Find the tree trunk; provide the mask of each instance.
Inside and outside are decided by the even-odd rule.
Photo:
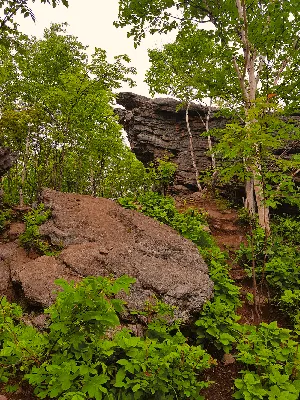
[[[258,55],[256,50],[252,45],[249,39],[248,30],[247,11],[245,1],[241,0],[236,0],[236,6],[240,20],[243,21],[240,32],[241,40],[243,44],[244,54],[244,69],[241,71],[235,57],[233,59],[234,67],[236,71],[240,84],[245,103],[245,113],[248,114],[249,109],[255,105],[257,87],[260,79],[260,74],[263,63],[263,59],[261,56],[257,73],[255,74],[256,69],[255,68]],[[245,163],[252,175],[251,179],[246,181],[245,190],[246,194],[245,205],[246,209],[253,215],[255,211],[255,205],[254,200],[255,198],[259,219],[259,223],[265,230],[267,234],[270,232],[269,213],[269,208],[265,205],[264,184],[261,178],[262,176],[262,170],[260,156],[258,149],[258,144],[255,144],[256,152],[253,159],[245,160]],[[257,121],[248,120],[247,124],[249,131],[249,135],[251,135],[251,124]],[[248,79],[246,79],[246,74],[248,75]]]
[[[216,164],[215,155],[212,151],[213,148],[210,134],[208,134],[208,146],[210,153],[211,151],[211,156],[212,168],[215,173],[216,170]],[[206,132],[209,133],[209,123],[211,111],[212,101],[210,98],[210,103],[206,117],[206,121],[205,126]]]
[[[199,172],[196,163],[195,155],[194,150],[192,133],[190,128],[189,119],[189,103],[187,103],[186,110],[186,123],[189,137],[190,151],[191,158],[195,173],[196,182],[199,192],[203,191],[199,181]]]
[[[253,178],[249,178],[248,180],[247,178],[245,185],[245,189],[246,197],[244,202],[244,206],[249,212],[251,216],[254,216],[256,209],[255,205],[254,190],[254,182]]]

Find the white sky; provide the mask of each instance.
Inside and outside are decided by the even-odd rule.
[[[89,46],[88,52],[92,54],[95,47],[100,47],[107,51],[109,61],[113,61],[113,56],[120,54],[128,54],[132,61],[132,66],[136,67],[138,74],[135,78],[137,86],[131,89],[125,84],[121,90],[129,90],[142,95],[149,95],[147,84],[143,82],[145,73],[149,66],[147,51],[148,48],[161,47],[163,43],[173,40],[176,34],[167,37],[157,35],[154,37],[150,35],[143,40],[141,45],[135,50],[132,38],[127,38],[127,34],[126,29],[114,28],[113,21],[117,19],[118,13],[118,0],[69,0],[69,7],[67,8],[62,5],[58,6],[54,9],[49,4],[41,4],[38,0],[34,3],[30,0],[28,4],[35,14],[36,18],[36,24],[29,18],[18,17],[17,21],[20,25],[20,30],[27,34],[42,37],[44,29],[50,26],[51,22],[59,23],[66,22],[69,24],[68,33],[77,36],[82,43]]]

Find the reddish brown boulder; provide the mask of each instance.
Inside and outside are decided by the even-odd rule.
[[[24,223],[18,222],[13,222],[12,224],[11,222],[9,229],[7,233],[7,237],[12,241],[16,239],[23,233],[24,233],[26,227]]]
[[[124,274],[135,277],[137,281],[127,299],[129,307],[136,308],[142,307],[144,303],[152,294],[169,303],[178,307],[178,315],[182,318],[187,319],[194,313],[200,311],[204,302],[212,296],[213,285],[208,275],[207,267],[199,253],[197,247],[190,241],[180,236],[172,229],[138,212],[124,209],[111,200],[73,194],[65,194],[50,190],[45,190],[42,195],[44,204],[52,209],[52,218],[40,227],[40,232],[49,238],[52,243],[65,246],[59,257],[59,262],[79,277],[107,275],[120,276]]]
[[[58,260],[53,257],[43,256],[23,264],[18,272],[18,280],[22,286],[23,293],[27,301],[31,304],[42,305],[40,306],[46,307],[50,306],[55,300],[55,293],[59,288],[54,282],[55,280],[60,278],[68,280],[78,280],[79,278],[77,275],[73,274]]]
[[[65,247],[58,257],[43,256],[32,259],[16,243],[12,243],[13,247],[2,247],[0,291],[4,291],[6,287],[12,283],[22,295],[28,304],[47,307],[54,301],[57,288],[53,282],[58,278],[77,280],[87,276],[113,276],[118,277],[125,274],[137,278],[130,294],[126,299],[129,308],[136,309],[143,307],[145,301],[154,295],[171,305],[177,306],[177,316],[185,320],[189,319],[193,314],[200,311],[204,302],[212,296],[213,284],[208,275],[207,267],[194,244],[180,236],[172,229],[138,212],[124,209],[111,200],[80,195],[59,193],[53,190],[44,190],[42,197],[43,204],[52,209],[52,218],[40,227],[40,233],[48,238],[51,243]]]

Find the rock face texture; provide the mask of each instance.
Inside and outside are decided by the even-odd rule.
[[[178,110],[179,102],[170,98],[158,98],[152,99],[129,92],[122,92],[118,94],[117,103],[124,107],[115,109],[121,123],[126,131],[131,148],[139,160],[146,164],[166,155],[179,166],[175,177],[174,186],[175,191],[182,193],[190,191],[197,191],[195,174],[191,159],[188,133],[185,118],[185,108]],[[207,155],[208,149],[207,137],[199,136],[206,131],[205,125],[208,109],[192,103],[189,110],[189,118],[193,139],[197,167],[199,171],[203,171],[211,167],[211,158]],[[287,148],[277,150],[275,154],[286,157],[300,153],[300,141],[290,142]],[[218,117],[212,111],[209,121],[209,129],[224,128],[226,124],[226,118]],[[295,114],[288,118],[296,125],[300,126],[300,114]],[[294,179],[300,183],[299,173]]]
[[[179,166],[175,178],[175,186],[181,191],[185,189],[192,190],[197,190],[195,175],[190,154],[189,140],[185,117],[185,108],[178,111],[179,102],[170,98],[160,98],[152,99],[129,92],[122,92],[118,94],[117,103],[125,108],[119,108],[115,110],[119,116],[120,122],[127,133],[130,144],[133,151],[139,160],[146,164],[166,155],[170,157],[170,161],[174,162]],[[207,109],[198,105],[192,104],[189,110],[189,120],[191,129],[193,136],[194,148],[198,169],[201,171],[211,167],[211,158],[207,155],[208,147],[207,138],[199,135],[205,131],[205,125]],[[224,127],[226,123],[225,119],[221,117],[215,117],[212,113],[209,124],[210,129]]]
[[[24,296],[31,305],[49,306],[55,298],[53,281],[58,278],[77,280],[87,276],[119,276],[126,274],[136,278],[136,282],[126,300],[130,309],[142,308],[146,300],[153,295],[170,304],[178,307],[177,316],[185,320],[190,319],[193,314],[201,310],[203,303],[212,296],[213,284],[208,275],[207,267],[194,244],[180,236],[172,229],[135,211],[126,210],[110,200],[80,195],[60,193],[52,190],[45,190],[42,195],[44,204],[52,209],[52,218],[40,227],[40,233],[46,236],[54,244],[63,245],[64,249],[57,257],[38,257],[33,260],[27,257],[25,251],[11,244],[0,245],[2,259],[0,266],[3,278],[0,282],[0,293],[15,285],[22,289]]]
[[[16,155],[11,152],[8,148],[4,147],[0,147],[0,178],[11,168],[16,159]]]

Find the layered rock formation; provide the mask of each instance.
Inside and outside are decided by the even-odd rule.
[[[123,107],[115,110],[127,134],[131,148],[139,160],[146,165],[157,158],[161,158],[165,155],[169,156],[171,161],[175,162],[178,166],[175,181],[175,189],[181,193],[186,190],[197,191],[194,168],[191,160],[188,133],[185,118],[185,108],[178,109],[180,102],[170,98],[158,98],[152,99],[129,92],[122,92],[118,94],[117,103]],[[190,127],[192,132],[197,166],[199,171],[203,171],[211,167],[211,158],[207,155],[208,149],[207,137],[199,135],[205,132],[205,122],[208,109],[192,103],[189,112]],[[300,140],[291,142],[283,149],[278,149],[275,154],[285,158],[291,157],[291,155],[300,153]],[[226,119],[212,112],[209,122],[209,129],[222,128],[226,126]],[[286,119],[299,127],[300,123],[300,114],[295,114]],[[299,172],[294,179],[299,183],[300,179]]]
[[[127,134],[131,147],[137,158],[145,164],[167,155],[171,161],[178,165],[178,169],[175,180],[175,186],[181,191],[185,189],[193,190],[197,190],[194,168],[193,167],[189,147],[189,140],[185,118],[185,108],[177,110],[180,103],[174,99],[168,98],[160,98],[152,99],[129,92],[123,92],[118,94],[117,103],[125,108],[115,109]],[[199,135],[205,132],[205,122],[208,109],[192,103],[189,110],[189,117],[193,138],[196,160],[198,168],[201,171],[211,167],[211,158],[207,155],[208,149],[208,145],[207,138]],[[224,127],[225,123],[224,118],[216,117],[212,113],[209,124],[210,129]]]
[[[177,305],[177,316],[185,320],[190,319],[192,315],[200,311],[204,302],[212,296],[213,284],[208,275],[207,267],[194,244],[179,235],[172,229],[136,211],[126,210],[111,200],[80,195],[59,193],[53,190],[44,190],[42,197],[43,204],[52,209],[52,218],[40,227],[40,232],[50,240],[52,244],[59,244],[65,247],[58,257],[41,256],[31,260],[17,243],[0,244],[0,294],[8,294],[13,298],[13,291],[17,289],[30,305],[46,307],[54,301],[54,280],[60,278],[77,280],[87,276],[120,276],[126,274],[137,279],[127,300],[129,309],[141,309],[145,301],[154,295],[171,305]]]

